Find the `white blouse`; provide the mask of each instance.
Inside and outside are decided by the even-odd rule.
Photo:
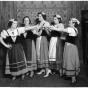
[[[0,34],[3,39],[5,39],[9,36],[11,36],[11,37],[14,43],[16,40],[17,36],[25,32],[24,27],[18,27],[20,28],[16,28],[14,31],[10,31],[10,29],[7,29],[7,31],[5,30],[2,31],[1,34]]]
[[[75,29],[71,27],[69,27],[67,29],[69,34],[69,36],[77,36],[78,33],[78,30],[76,28]],[[75,31],[76,30],[76,31]],[[76,32],[77,31],[77,32]]]

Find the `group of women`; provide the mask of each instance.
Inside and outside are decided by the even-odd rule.
[[[29,75],[29,71],[30,73],[30,77],[33,77],[35,70],[40,69],[40,70],[37,74],[39,75],[43,73],[45,73],[44,77],[48,77],[50,73],[51,74],[55,74],[58,72],[60,77],[67,76],[71,77],[72,79],[71,86],[75,84],[76,82],[76,75],[77,77],[80,70],[80,68],[79,59],[77,47],[75,43],[76,38],[78,34],[78,32],[77,28],[80,22],[75,18],[71,18],[69,21],[69,26],[68,28],[64,28],[64,24],[62,23],[62,19],[60,15],[54,15],[53,17],[53,21],[50,25],[50,23],[46,21],[46,13],[42,12],[40,12],[36,15],[38,15],[38,19],[36,21],[36,25],[32,26],[30,25],[31,23],[31,21],[29,17],[27,16],[24,17],[23,20],[21,27],[17,27],[17,21],[14,19],[9,20],[8,24],[8,28],[7,30],[3,30],[0,35],[0,42],[7,48],[6,63],[5,70],[5,74],[10,74],[13,76],[11,82],[11,83],[14,82],[17,76],[21,75],[21,81],[23,81],[25,77],[25,76]],[[61,34],[65,32],[66,38]]]

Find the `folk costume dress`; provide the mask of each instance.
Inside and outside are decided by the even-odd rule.
[[[52,31],[51,32],[51,38],[49,46],[49,60],[50,64],[48,65],[50,65],[50,69],[56,70],[56,71],[61,69],[62,65],[62,55],[63,57],[62,50],[62,42],[60,38],[61,34],[61,33],[54,30]],[[59,26],[60,28],[63,27],[63,24],[58,24],[60,25],[54,26],[59,29]]]
[[[21,34],[22,43],[25,54],[26,58],[27,66],[28,71],[32,71],[37,69],[37,63],[36,54],[36,50],[34,40],[35,36],[31,30],[28,31],[23,34]]]
[[[48,59],[49,55],[48,48],[49,44],[47,38],[48,35],[45,30],[43,30],[41,36],[38,37],[36,41],[36,45],[37,55],[38,64],[38,68],[48,68],[49,66],[49,57]],[[47,26],[45,25],[49,26],[50,24],[46,21],[45,20],[43,26]],[[42,30],[42,29],[41,28],[41,30]],[[46,30],[47,30],[47,29],[46,28]]]
[[[77,36],[78,32],[79,31],[75,28],[68,27],[67,30],[68,28],[68,34],[66,38],[66,41],[63,55],[63,73],[67,74],[65,75],[68,76],[72,76],[70,77],[74,76],[77,76],[80,71],[80,65],[78,51],[76,44],[76,41],[75,43]]]
[[[5,70],[5,74],[11,74],[13,76],[17,76],[23,74],[27,72],[27,68],[25,67],[27,67],[26,62],[26,58],[24,53],[23,48],[21,44],[20,33],[19,35],[18,29],[14,29],[16,30],[13,32],[9,31],[11,30],[9,28],[6,32],[4,29],[2,33],[1,31],[1,36],[5,41],[6,39],[6,43],[9,44],[13,45],[12,46],[12,48],[11,49],[7,49],[6,62]]]

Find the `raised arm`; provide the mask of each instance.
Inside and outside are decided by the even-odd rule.
[[[50,29],[53,30],[60,32],[62,32],[64,28],[64,25],[62,24],[60,24],[59,27],[55,28],[57,27],[51,26],[50,25]]]
[[[33,26],[30,26],[26,28],[25,26],[24,29],[25,31],[34,29],[38,27],[37,25]]]
[[[70,32],[69,28],[65,28],[61,31],[63,32],[70,33],[71,31]]]

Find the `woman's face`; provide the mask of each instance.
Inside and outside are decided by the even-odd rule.
[[[54,23],[57,24],[59,23],[59,21],[57,17],[54,17]]]
[[[71,27],[75,26],[74,25],[72,21],[73,20],[69,20],[69,24],[67,24]]]
[[[41,21],[44,20],[41,14],[38,14],[38,18],[40,22]]]
[[[25,18],[24,20],[24,24],[27,25],[29,25],[30,21],[29,22],[29,18]]]
[[[16,27],[17,29],[17,21],[13,21],[12,26],[11,27],[15,29]]]

